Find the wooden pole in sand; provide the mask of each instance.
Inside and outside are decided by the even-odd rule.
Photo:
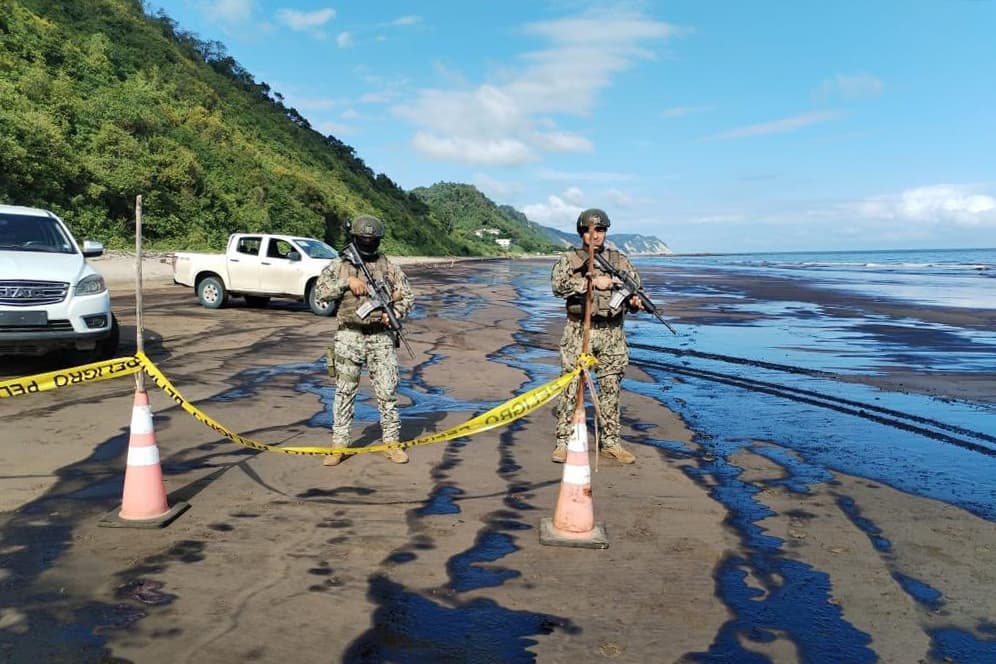
[[[142,281],[142,265],[143,261],[142,246],[142,195],[137,195],[136,200],[135,216],[136,228],[136,347],[138,353],[144,352]],[[137,391],[144,392],[144,371],[139,371],[135,374]]]
[[[595,250],[592,241],[594,230],[594,219],[589,218],[587,229],[588,244],[587,283],[585,300],[582,343],[581,352],[587,354],[590,348],[590,341],[592,310],[593,303],[594,255]],[[574,421],[585,422],[584,401],[585,375],[583,371],[578,375],[578,385]],[[598,452],[596,448],[595,461],[597,471]]]
[[[594,246],[591,241],[594,229],[594,220],[590,218],[587,226],[588,246],[587,283],[585,305],[585,312],[583,324],[583,335],[581,352],[587,354],[589,350],[593,298]],[[577,392],[576,413],[584,410],[584,373],[578,375],[579,386]]]

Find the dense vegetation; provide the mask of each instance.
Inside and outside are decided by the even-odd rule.
[[[505,206],[499,207],[472,185],[455,183],[438,183],[428,188],[422,187],[414,189],[412,193],[427,205],[444,225],[446,232],[462,244],[472,247],[478,254],[493,255],[506,251],[494,243],[496,238],[509,238],[512,242],[510,251],[517,253],[547,253],[559,250],[560,245],[540,229],[538,225],[528,221],[525,216]]]
[[[146,16],[140,0],[1,0],[0,5],[0,202],[47,207],[64,217],[78,236],[103,240],[109,247],[133,246],[135,195],[143,194],[145,239],[150,248],[220,248],[229,233],[239,231],[272,231],[320,237],[340,247],[343,219],[362,213],[376,214],[388,222],[384,248],[393,253],[437,255],[483,253],[488,247],[465,233],[450,233],[453,226],[465,227],[447,211],[445,219],[439,219],[423,200],[401,189],[386,175],[373,173],[349,146],[331,136],[323,136],[264,83],[255,81],[217,42],[202,42],[164,15]],[[520,247],[539,247],[530,238],[523,238]]]

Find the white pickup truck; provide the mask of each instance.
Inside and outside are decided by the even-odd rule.
[[[210,254],[187,252],[177,252],[172,255],[173,281],[178,284],[193,287],[201,304],[205,307],[215,309],[224,305],[230,296],[242,296],[250,307],[265,307],[272,297],[288,298],[306,302],[314,314],[321,316],[331,316],[335,309],[327,303],[314,299],[314,285],[323,268],[339,254],[331,247],[321,240],[293,236],[256,233],[236,233],[229,237],[226,253]]]

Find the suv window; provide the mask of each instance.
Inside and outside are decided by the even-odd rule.
[[[7,250],[59,253],[76,253],[65,232],[55,219],[48,217],[0,213],[0,249]]]

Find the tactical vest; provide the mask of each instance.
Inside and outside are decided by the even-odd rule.
[[[608,305],[614,291],[592,289],[592,316],[594,320],[608,320],[617,318],[621,321],[623,310],[613,312]],[[586,249],[575,249],[567,255],[571,269],[581,274],[587,274],[588,253]],[[586,299],[586,293],[570,295],[566,300],[567,314],[573,318],[579,318],[585,316],[584,307]],[[613,268],[621,270],[625,269],[621,253],[612,249],[604,248],[601,254]],[[607,275],[598,266],[596,261],[594,275],[599,276]]]
[[[366,319],[361,319],[357,314],[358,307],[369,298],[365,295],[356,297],[348,287],[344,291],[338,311],[337,316],[340,326],[360,328],[383,329],[379,310],[371,313]],[[388,279],[389,265],[387,258],[381,253],[374,262],[365,262],[367,268],[375,280],[387,282],[388,292],[394,293],[394,284]],[[345,260],[341,264],[339,277],[343,281],[347,281],[349,277],[355,277],[365,281],[362,270]]]

